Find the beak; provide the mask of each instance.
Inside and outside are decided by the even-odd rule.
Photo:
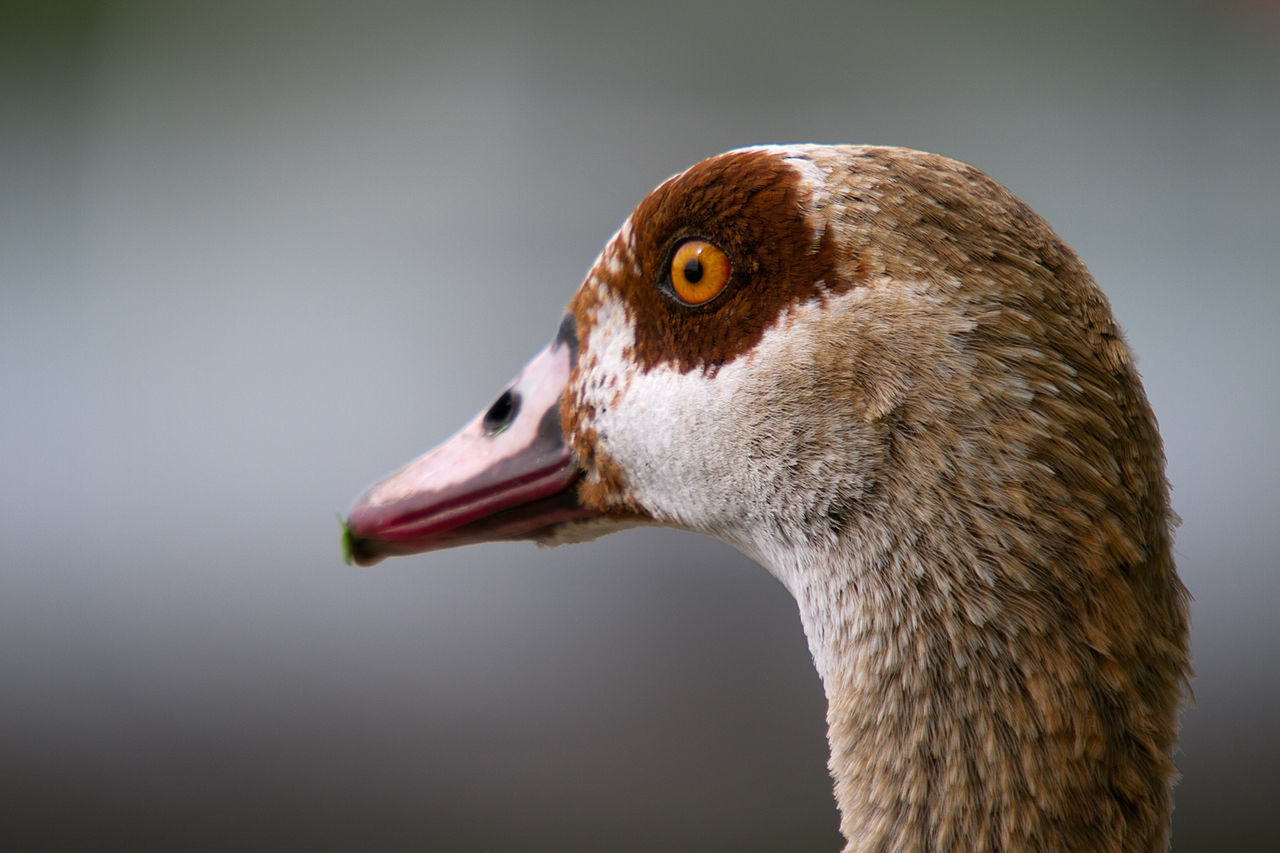
[[[562,431],[559,406],[577,355],[577,337],[572,315],[567,315],[555,340],[532,360],[493,405],[448,440],[373,486],[360,497],[345,521],[343,538],[346,559],[359,565],[371,565],[388,556],[406,555],[482,542],[544,538],[563,523],[599,515],[579,505],[576,485],[582,473]]]

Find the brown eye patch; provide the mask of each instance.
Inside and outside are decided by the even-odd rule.
[[[664,363],[685,371],[693,369],[714,370],[752,348],[785,307],[812,297],[820,290],[831,292],[845,289],[849,284],[838,280],[825,228],[820,239],[805,211],[813,206],[798,171],[776,154],[765,151],[741,151],[718,156],[698,164],[657,188],[638,206],[630,219],[639,276],[628,270],[601,278],[626,301],[636,324],[633,357],[642,371]],[[714,293],[695,285],[684,294],[676,287],[674,262],[681,249],[696,240],[712,246],[726,261],[725,282]]]

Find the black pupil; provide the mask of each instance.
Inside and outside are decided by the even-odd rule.
[[[695,257],[687,261],[684,266],[683,271],[684,278],[690,283],[696,284],[700,281],[703,275],[703,268],[699,259]]]
[[[518,394],[508,388],[495,402],[485,414],[483,418],[483,425],[487,433],[496,433],[507,427],[514,418],[519,408],[520,399]]]

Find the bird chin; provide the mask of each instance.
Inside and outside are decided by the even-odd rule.
[[[553,524],[532,537],[538,546],[549,548],[565,545],[589,542],[616,532],[642,526],[652,526],[653,522],[640,517],[630,516],[590,515]]]

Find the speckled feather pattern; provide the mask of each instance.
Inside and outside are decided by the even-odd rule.
[[[1083,265],[1035,213],[976,169],[938,156],[897,148],[797,146],[747,149],[713,158],[666,182],[641,204],[605,248],[572,304],[582,346],[561,411],[564,427],[586,472],[579,499],[610,514],[614,526],[656,522],[719,536],[765,564],[794,594],[829,703],[830,767],[848,850],[1163,850],[1168,843],[1178,710],[1189,673],[1187,599],[1171,557],[1171,516],[1156,423],[1109,305]],[[677,305],[654,286],[671,244],[692,234],[715,242],[728,252],[735,272],[725,294],[698,310]],[[611,528],[599,521],[557,539],[588,538]]]

